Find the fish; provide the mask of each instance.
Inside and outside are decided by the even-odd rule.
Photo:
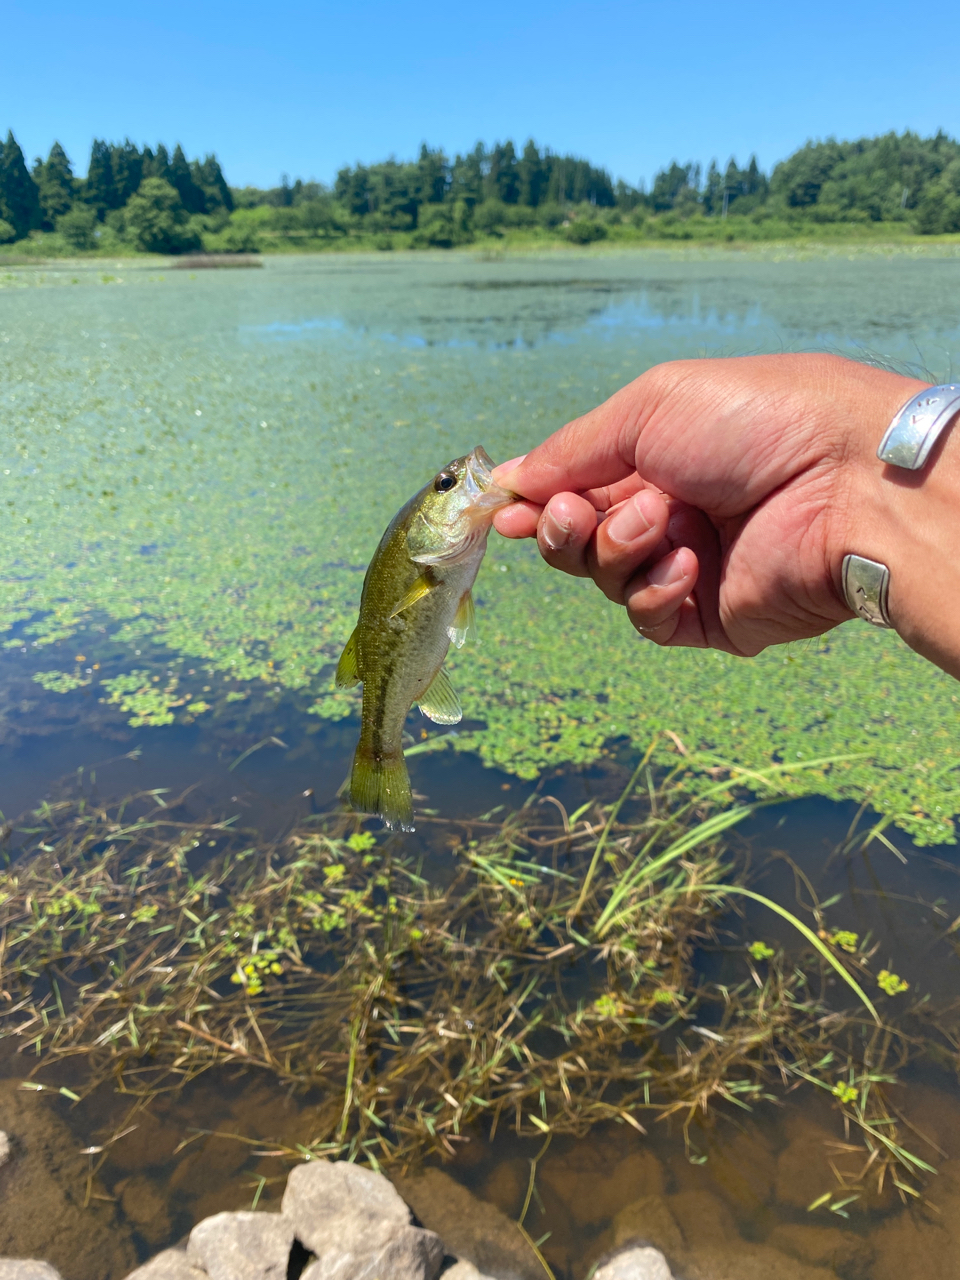
[[[451,643],[460,648],[475,629],[472,588],[485,552],[494,513],[517,498],[493,481],[493,461],[479,445],[468,454],[451,461],[399,510],[387,526],[365,575],[357,624],[343,650],[334,676],[337,686],[345,689],[363,683],[361,729],[346,793],[354,809],[379,816],[391,829],[414,830],[412,793],[402,745],[405,718],[414,704],[435,724],[455,725],[463,718],[459,699],[443,667]]]

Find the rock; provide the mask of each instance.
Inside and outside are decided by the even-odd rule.
[[[137,1113],[132,1123],[136,1125],[110,1146],[109,1152],[111,1165],[126,1172],[141,1172],[146,1168],[163,1166],[171,1159],[185,1132],[182,1125],[163,1121],[147,1111]]]
[[[628,1245],[653,1245],[669,1257],[674,1257],[684,1250],[684,1237],[672,1213],[666,1197],[657,1195],[643,1197],[622,1210],[615,1216],[613,1224],[613,1246],[618,1249]]]
[[[207,1280],[206,1273],[188,1263],[185,1248],[171,1248],[165,1250],[130,1274],[125,1280]]]
[[[677,1265],[685,1280],[837,1280],[837,1273],[831,1268],[809,1265],[766,1245],[753,1244],[740,1239],[737,1243],[699,1249],[686,1253]]]
[[[465,1260],[459,1260],[452,1266],[442,1273],[441,1280],[493,1280],[492,1277],[482,1274],[473,1263]]]
[[[118,1222],[115,1206],[107,1200],[94,1199],[84,1208],[88,1160],[77,1152],[79,1144],[67,1125],[56,1113],[58,1102],[46,1095],[20,1089],[17,1080],[0,1080],[0,1127],[8,1136],[11,1156],[0,1169],[0,1202],[6,1210],[0,1214],[0,1256],[43,1258],[74,1280],[119,1280],[138,1264],[129,1226]],[[102,1185],[94,1181],[94,1195],[105,1195]],[[6,1209],[15,1204],[15,1213]]]
[[[563,1202],[572,1218],[579,1226],[596,1227],[609,1222],[621,1209],[643,1197],[662,1194],[664,1189],[663,1173],[659,1161],[650,1151],[641,1148],[614,1164],[606,1163],[600,1168],[589,1168],[578,1162],[556,1160],[545,1163],[539,1174],[540,1184],[554,1192]]]
[[[187,1262],[201,1269],[212,1280],[286,1280],[291,1249],[294,1241],[294,1229],[290,1220],[277,1213],[240,1211],[220,1213],[197,1224],[191,1232],[186,1254]]]
[[[143,1175],[123,1179],[114,1186],[114,1194],[120,1196],[122,1209],[128,1221],[132,1223],[148,1244],[155,1245],[169,1238],[172,1228],[166,1200],[153,1180]]]
[[[835,1227],[791,1223],[778,1225],[766,1239],[766,1243],[805,1262],[827,1266],[841,1272],[846,1272],[857,1267],[868,1273],[873,1261],[874,1251],[870,1240],[856,1232]]]
[[[372,1280],[380,1274],[396,1280],[437,1280],[444,1254],[443,1243],[435,1233],[411,1226],[410,1210],[386,1177],[348,1162],[329,1162],[320,1160],[298,1165],[290,1172],[282,1202],[282,1212],[294,1228],[297,1239],[318,1257],[305,1272],[303,1280]]]
[[[0,1258],[0,1280],[61,1280],[60,1273],[47,1262],[32,1260],[21,1260]]]
[[[410,1226],[397,1229],[391,1239],[375,1254],[366,1251],[362,1253],[328,1247],[317,1261],[310,1264],[302,1274],[301,1280],[437,1280],[444,1257],[444,1245],[438,1236],[431,1232]]]
[[[666,1199],[674,1219],[679,1225],[687,1247],[709,1246],[739,1242],[740,1236],[735,1222],[724,1201],[707,1191],[682,1191]]]
[[[651,1247],[630,1248],[602,1265],[594,1274],[594,1280],[674,1280],[671,1271],[663,1254]]]
[[[4,1132],[0,1131],[0,1167],[7,1163],[10,1156],[10,1143],[8,1135]]]
[[[865,1148],[842,1142],[837,1133],[813,1123],[799,1115],[792,1115],[784,1126],[790,1139],[777,1158],[773,1192],[779,1202],[792,1208],[804,1210],[818,1197],[828,1191],[838,1189],[837,1178],[831,1166],[855,1184],[868,1159]],[[891,1178],[886,1178],[882,1195],[871,1189],[848,1207],[855,1212],[886,1208],[895,1204],[895,1189]]]
[[[395,1186],[422,1225],[440,1236],[449,1253],[502,1280],[542,1280],[543,1270],[514,1222],[495,1206],[480,1200],[448,1174],[438,1168],[428,1168],[418,1175],[396,1179]]]

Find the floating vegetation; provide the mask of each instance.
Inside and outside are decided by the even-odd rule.
[[[894,272],[901,328],[883,332],[884,356],[905,358],[955,347],[956,311],[949,276],[935,259],[798,262],[683,261],[659,254],[543,261],[277,259],[258,272],[121,272],[117,281],[93,271],[48,274],[44,287],[0,294],[0,509],[0,643],[36,659],[35,724],[61,716],[50,704],[67,699],[85,715],[116,714],[138,729],[213,718],[229,695],[294,693],[314,715],[330,721],[357,713],[356,697],[333,689],[333,666],[355,620],[362,573],[382,532],[383,510],[395,510],[442,463],[481,442],[498,459],[519,453],[659,360],[719,352],[830,345],[855,352],[874,343]],[[524,778],[558,765],[592,762],[616,739],[640,750],[654,733],[670,728],[689,746],[750,767],[846,752],[846,763],[794,776],[796,790],[863,799],[923,842],[949,841],[960,802],[960,709],[954,684],[888,634],[849,625],[817,644],[775,650],[748,664],[724,654],[640,648],[622,613],[589,586],[546,570],[532,549],[495,540],[477,585],[480,644],[455,657],[452,674],[473,728],[456,745]]]
[[[650,750],[615,805],[591,802],[573,815],[534,796],[518,813],[466,822],[425,818],[423,838],[375,837],[352,814],[317,814],[271,844],[257,841],[228,821],[203,823],[185,816],[179,801],[151,790],[109,807],[80,794],[42,807],[19,827],[0,885],[0,1034],[36,1062],[30,1076],[35,1087],[59,1088],[66,1060],[81,1059],[85,1070],[67,1074],[70,1098],[111,1080],[139,1106],[224,1063],[262,1072],[303,1097],[306,1118],[303,1140],[288,1155],[334,1155],[381,1164],[406,1164],[429,1152],[452,1153],[472,1129],[510,1126],[522,1135],[583,1134],[600,1121],[624,1123],[643,1133],[657,1118],[679,1116],[693,1160],[697,1158],[692,1126],[717,1107],[751,1110],[799,1086],[826,1091],[864,1147],[863,1173],[842,1203],[892,1181],[902,1198],[916,1194],[928,1166],[905,1147],[885,1089],[918,1043],[886,1021],[864,990],[904,991],[887,969],[870,978],[870,950],[829,928],[824,911],[813,905],[814,929],[739,882],[729,836],[752,808],[733,795],[730,776],[715,779],[711,795],[691,793],[685,762],[657,782],[649,766]],[[789,917],[798,932],[800,959],[762,940],[731,945],[718,921],[744,894]],[[698,973],[694,953],[705,948],[724,955],[724,980]],[[776,772],[763,780],[775,794]]]

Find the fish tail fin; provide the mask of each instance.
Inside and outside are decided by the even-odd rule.
[[[403,754],[377,759],[361,742],[356,749],[350,781],[350,800],[357,810],[379,815],[389,827],[410,831],[414,830],[411,786]]]

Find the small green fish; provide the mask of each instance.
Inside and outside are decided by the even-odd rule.
[[[450,463],[400,509],[387,528],[367,570],[362,591],[359,620],[339,659],[335,683],[344,688],[363,682],[362,725],[349,785],[350,800],[358,810],[379,815],[390,826],[412,831],[413,813],[410,783],[402,748],[403,725],[411,706],[417,703],[425,716],[439,724],[455,724],[463,717],[459,700],[442,666],[451,641],[460,648],[473,628],[474,616],[471,589],[484,555],[493,513],[516,499],[492,480],[492,460],[479,445],[469,454]]]

